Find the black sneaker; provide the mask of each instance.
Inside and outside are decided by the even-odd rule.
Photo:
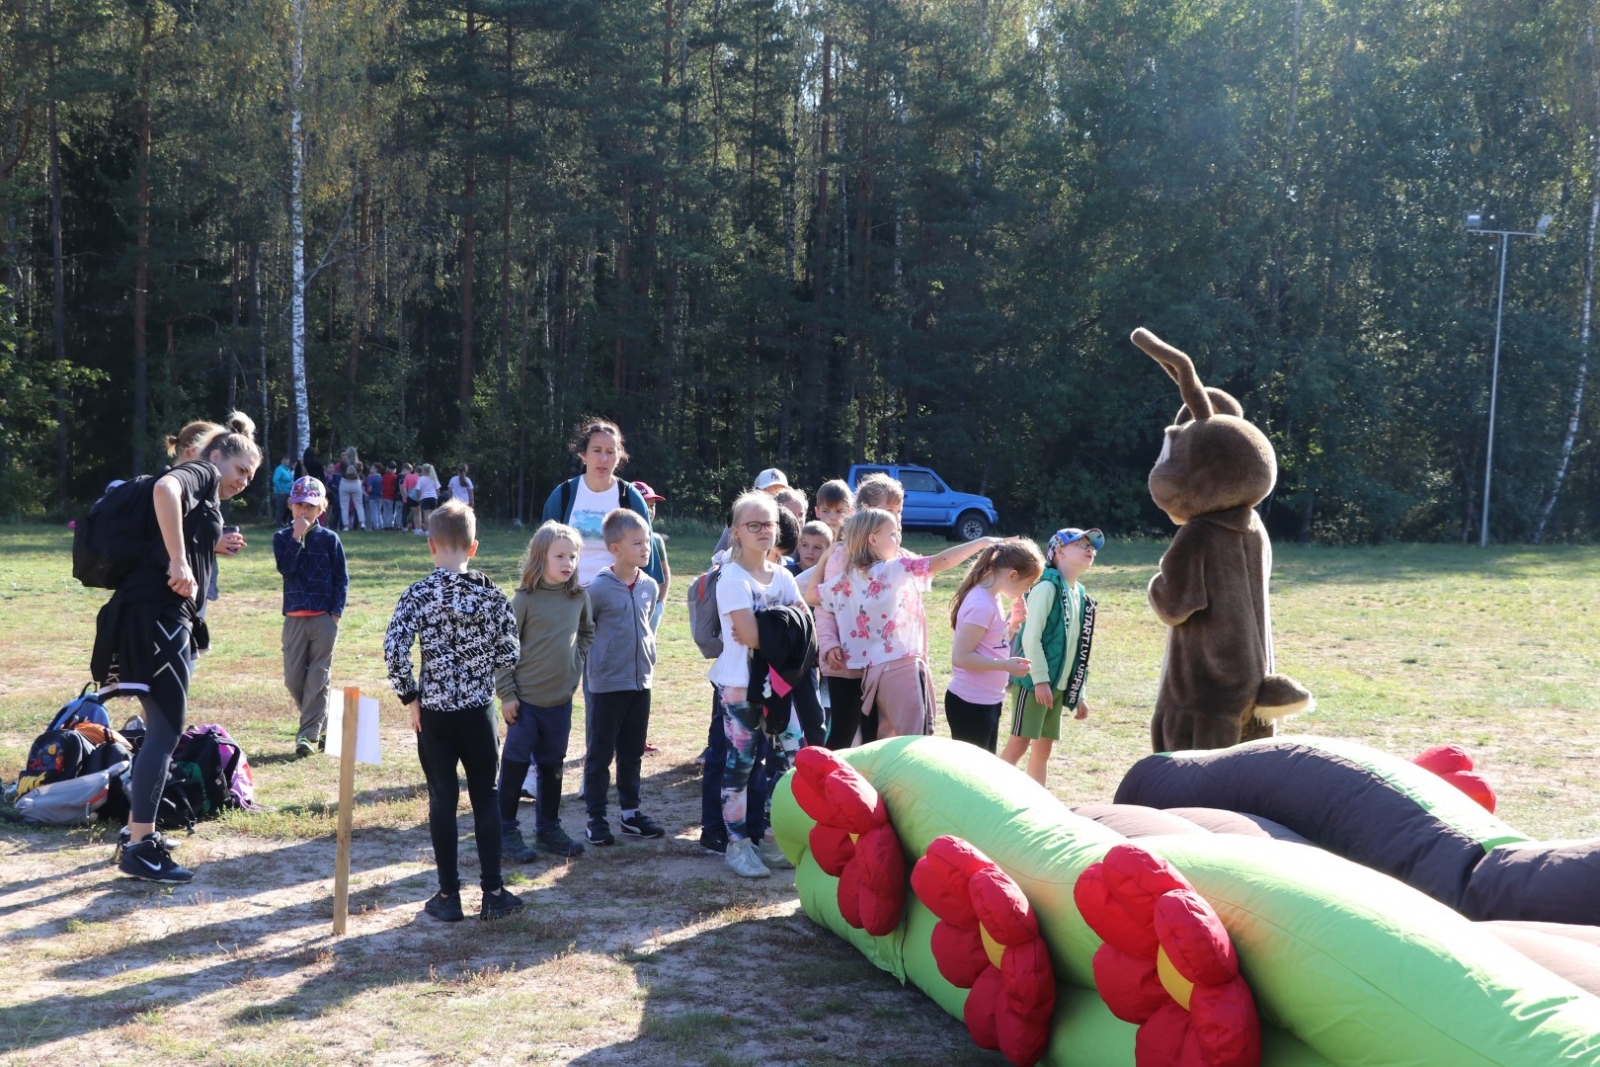
[[[327,735],[324,733],[319,735],[317,742],[317,751],[320,753],[325,753],[326,749]]]
[[[181,840],[158,830],[147,836],[154,837],[162,848],[169,852],[177,850],[182,844]],[[125,826],[118,830],[117,842],[119,849],[128,846],[131,842],[131,831]]]
[[[515,914],[523,910],[524,902],[503,886],[498,893],[484,893],[480,915],[480,920],[493,920]]]
[[[187,883],[193,879],[195,873],[180,866],[173,861],[163,835],[152,833],[147,835],[139,843],[131,843],[121,849],[117,865],[122,873],[131,877],[160,883],[173,884]]]
[[[642,812],[637,812],[631,817],[625,817],[620,820],[620,827],[623,835],[642,838],[662,838],[665,834],[665,830]]]
[[[557,856],[571,857],[583,854],[585,850],[584,845],[571,839],[562,827],[558,825],[536,832],[536,840],[541,848],[548,853]]]
[[[728,841],[726,835],[703,829],[700,838],[700,845],[706,854],[722,856],[726,853]]]
[[[425,903],[424,912],[431,917],[442,922],[461,922],[464,917],[459,894],[447,895],[441,891],[433,896]]]
[[[537,859],[537,852],[525,842],[520,828],[513,828],[502,832],[502,855],[505,860],[517,863],[531,863]]]
[[[611,845],[615,843],[615,839],[609,827],[608,821],[603,818],[595,818],[588,821],[586,829],[586,838],[590,843],[601,846]]]

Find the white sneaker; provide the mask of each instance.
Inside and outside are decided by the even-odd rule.
[[[785,870],[794,868],[787,858],[775,840],[764,838],[759,845],[758,854],[762,862],[767,868]]]
[[[728,867],[735,873],[742,877],[751,878],[769,877],[771,872],[763,863],[754,842],[744,840],[728,842],[725,859]]]

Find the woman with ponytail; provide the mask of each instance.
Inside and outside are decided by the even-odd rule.
[[[1014,602],[1029,591],[1045,569],[1042,553],[1030,539],[1014,538],[992,545],[981,552],[966,573],[953,599],[950,615],[954,634],[951,657],[953,675],[943,703],[952,738],[981,747],[994,754],[997,750],[998,726],[1008,676],[1027,676],[1030,670],[1029,660],[1013,656],[1006,635],[1006,616],[996,597],[1003,596]]]
[[[153,826],[171,755],[184,728],[194,646],[205,645],[204,626],[196,627],[219,550],[230,555],[243,543],[236,531],[224,537],[220,502],[235,497],[246,488],[262,460],[250,418],[236,412],[228,424],[195,445],[197,458],[182,461],[151,483],[152,502],[159,538],[99,612],[90,669],[102,696],[137,696],[143,706],[146,734],[131,771],[131,819],[118,858],[119,870],[130,876],[166,883],[188,882],[193,874],[171,860],[171,842]]]

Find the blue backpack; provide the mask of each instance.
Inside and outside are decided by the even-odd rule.
[[[90,682],[85,684],[79,695],[62,706],[46,730],[68,730],[78,723],[89,723],[110,728],[110,717],[101,703],[97,692],[89,692],[94,683]]]

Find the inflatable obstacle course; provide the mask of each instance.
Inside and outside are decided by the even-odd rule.
[[[914,984],[1014,1063],[1157,1066],[1176,1062],[1232,1067],[1246,1064],[1477,1067],[1600,1067],[1600,1000],[1511,946],[1509,939],[1385,873],[1315,845],[1271,837],[1267,822],[1308,838],[1292,817],[1245,820],[1257,833],[1162,833],[1132,841],[1108,825],[1073,813],[1030,779],[966,745],[937,738],[896,738],[845,753],[819,753],[810,772],[862,780],[850,788],[883,813],[901,847],[908,885],[896,925],[878,934],[848,921],[840,908],[840,878],[827,874],[810,850],[815,821],[801,806],[813,796],[797,784],[802,768],[781,782],[773,801],[773,831],[796,866],[800,901],[810,918],[848,940],[879,967]],[[966,1012],[982,975],[967,937],[935,933],[960,906],[923,884],[916,867],[932,851],[935,863],[961,869],[979,855],[1025,899],[1056,986],[1046,1034],[1008,1043],[983,1028],[984,1011]],[[1142,962],[1109,998],[1108,969],[1095,962],[1111,931],[1100,916],[1092,926],[1080,907],[1078,883],[1106,860],[1156,872],[1150,887],[1123,878],[1128,893],[1149,895],[1156,945],[1154,987]],[[1475,839],[1483,854],[1527,841],[1432,773],[1397,759],[1425,786],[1396,775],[1456,833]],[[1236,976],[1255,1008],[1254,1041],[1240,1011],[1205,1009],[1222,998],[1200,990],[1228,985]],[[1016,1020],[1037,1020],[1038,986],[1002,984],[994,1005],[1015,994]],[[987,930],[999,950],[998,968],[980,931],[986,964],[1005,977],[1005,960],[1025,939],[1018,930]],[[952,969],[946,938],[963,945],[969,972]],[[1169,896],[1172,916],[1155,932],[1155,900]],[[1143,1010],[1119,997],[1148,992],[1144,1023],[1125,1020]],[[1457,856],[1464,846],[1453,840],[1427,856]],[[1206,1028],[1228,1028],[1229,1040],[1199,1039]],[[1470,820],[1443,798],[1445,792],[1476,813]],[[1547,937],[1536,925],[1517,929],[1518,937]],[[1230,809],[1223,805],[1185,799],[1178,806]],[[1321,805],[1339,808],[1339,796],[1323,794]],[[974,977],[972,990],[949,980]]]

